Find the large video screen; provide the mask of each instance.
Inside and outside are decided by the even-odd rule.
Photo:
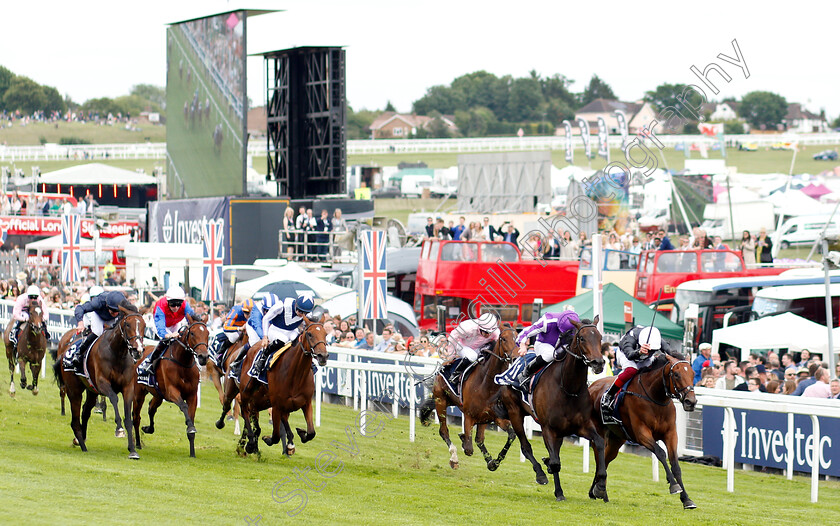
[[[167,31],[167,188],[169,199],[233,195],[243,195],[244,163],[247,120],[246,73],[246,11],[237,11],[184,22],[170,26]]]

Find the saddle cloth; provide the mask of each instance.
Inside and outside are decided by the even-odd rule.
[[[461,391],[461,387],[468,376],[476,366],[477,362],[472,362],[462,374],[458,380],[457,385],[454,385],[449,381],[452,371],[467,358],[459,358],[456,359],[448,365],[442,368],[438,374],[441,375],[447,388],[457,397],[461,400],[462,395]]]
[[[152,370],[152,362],[155,360],[165,352],[168,346],[161,349],[156,347],[156,349],[145,358],[143,359],[138,368],[138,383],[157,389],[158,385],[156,379],[156,375],[154,370]]]
[[[282,354],[291,347],[291,342],[272,352],[271,356],[266,361],[266,366],[261,371],[257,371],[255,366],[258,360],[256,358],[250,368],[247,374],[252,378],[256,379],[260,382],[267,385],[268,383],[267,378],[267,374]],[[264,349],[259,352],[266,352],[266,350]]]
[[[73,372],[78,376],[82,378],[86,384],[96,390],[91,381],[90,375],[87,364],[87,359],[91,350],[95,344],[98,338],[94,340],[84,353],[83,355],[79,349],[86,339],[86,336],[82,335],[70,343],[67,351],[62,358],[62,367],[65,372]]]

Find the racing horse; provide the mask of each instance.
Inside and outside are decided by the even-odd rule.
[[[164,399],[177,405],[185,417],[186,433],[189,441],[190,457],[195,458],[194,440],[196,431],[194,422],[198,398],[197,394],[200,377],[199,365],[206,365],[208,358],[208,349],[209,331],[205,323],[186,317],[191,322],[180,329],[178,338],[172,340],[161,356],[156,372],[157,388],[153,388],[135,381],[135,394],[133,410],[133,423],[138,449],[142,449],[140,430],[147,434],[154,434],[154,416]],[[153,395],[148,408],[149,425],[141,428],[141,413],[146,394]],[[144,353],[143,358],[149,355],[155,348],[149,345]]]
[[[207,372],[217,391],[219,396],[220,404],[224,405],[225,395],[224,382],[231,365],[240,352],[240,351],[248,340],[247,332],[243,331],[241,336],[228,350],[224,362],[221,367],[216,366],[212,360],[209,360],[206,365]],[[238,394],[232,407],[235,424],[234,435],[241,435],[239,421],[241,400]]]
[[[612,379],[606,378],[596,381],[589,387],[592,422],[605,441],[605,452],[601,454],[598,449],[604,446],[604,442],[597,444],[593,441],[592,446],[596,454],[596,463],[603,462],[603,480],[595,478],[590,489],[590,497],[608,501],[606,489],[606,469],[626,440],[632,441],[653,452],[665,470],[671,494],[679,493],[684,509],[693,509],[697,506],[688,496],[683,483],[677,453],[676,409],[670,399],[678,399],[687,413],[693,411],[697,402],[694,392],[693,381],[694,373],[688,360],[680,360],[662,353],[648,370],[637,374],[629,384],[623,402],[619,407],[619,414],[622,425],[604,425],[600,414],[601,396],[611,386]],[[658,443],[659,439],[665,443],[671,469],[666,462],[666,455]],[[602,471],[599,465],[598,472]]]
[[[471,433],[474,425],[478,426],[476,433],[476,442],[483,455],[489,470],[495,471],[504,459],[511,444],[516,437],[509,421],[498,417],[490,400],[495,396],[500,388],[494,381],[495,376],[502,373],[512,362],[518,348],[516,341],[516,331],[508,324],[500,325],[500,337],[491,350],[484,350],[482,358],[473,371],[464,381],[462,387],[462,400],[451,392],[440,372],[436,375],[432,391],[433,397],[423,402],[420,412],[421,423],[425,426],[431,425],[433,411],[436,411],[440,423],[439,434],[449,449],[450,453],[450,467],[456,470],[459,466],[457,450],[450,440],[446,417],[446,409],[450,406],[457,406],[464,415],[464,433],[459,434],[464,452],[468,456],[472,456],[473,450]],[[484,435],[487,424],[494,422],[509,435],[506,442],[495,461],[484,445]]]
[[[306,431],[296,428],[303,444],[315,438],[312,402],[315,389],[314,375],[312,369],[312,358],[322,367],[326,365],[328,354],[324,325],[304,316],[304,330],[269,368],[267,374],[268,386],[260,384],[255,390],[247,382],[255,381],[247,374],[258,352],[263,346],[262,341],[250,348],[243,362],[239,379],[242,395],[241,413],[245,423],[245,432],[240,439],[237,451],[241,454],[259,453],[258,442],[261,431],[258,418],[259,411],[272,408],[273,434],[262,438],[268,447],[281,442],[284,453],[290,456],[295,452],[294,437],[288,422],[289,414],[301,408],[307,425]],[[220,419],[215,423],[219,430],[226,424],[224,420],[233,399],[240,390],[232,378],[227,378],[225,385],[225,398]]]
[[[63,371],[62,358],[66,351],[72,338],[67,338],[67,333],[62,337],[53,371],[60,386],[65,388],[71,407],[71,428],[74,433],[74,444],[79,445],[82,451],[86,452],[86,437],[87,425],[91,412],[99,394],[105,395],[110,401],[115,412],[116,438],[128,437],[129,459],[138,459],[132,431],[132,420],[131,407],[134,397],[135,368],[134,361],[143,352],[143,335],[145,331],[145,321],[133,305],[125,300],[119,308],[120,314],[113,326],[105,330],[102,334],[92,345],[85,358],[89,379],[77,376],[74,371]],[[123,427],[118,404],[118,394],[122,394],[127,432]],[[86,391],[86,397],[82,408],[82,396]]]
[[[14,397],[16,392],[14,382],[14,373],[16,362],[19,364],[21,389],[28,389],[32,391],[34,396],[38,394],[38,381],[43,359],[46,353],[47,339],[43,327],[43,312],[37,300],[30,300],[28,306],[29,319],[22,326],[18,336],[17,345],[13,345],[10,341],[10,334],[16,320],[11,319],[4,332],[4,340],[11,378],[9,392],[10,396]],[[32,384],[27,383],[26,371],[25,366],[28,361],[32,376]]]
[[[524,417],[530,415],[540,424],[543,438],[549,456],[543,459],[549,473],[553,475],[555,500],[560,501],[566,500],[558,477],[561,466],[559,451],[565,437],[574,434],[585,438],[603,447],[603,440],[597,431],[590,417],[592,408],[587,387],[587,372],[590,366],[597,375],[604,369],[605,361],[601,353],[601,335],[597,327],[599,316],[592,320],[570,321],[576,327],[571,343],[562,357],[546,366],[541,379],[534,388],[532,395],[533,412],[522,400],[520,393],[507,386],[501,388],[498,396],[502,405],[499,409],[503,416],[508,417],[520,442],[522,452],[531,463],[536,474],[537,483],[546,484],[548,479],[534,456],[524,428]],[[606,471],[602,461],[598,476],[606,478]]]

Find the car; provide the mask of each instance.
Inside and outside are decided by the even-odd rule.
[[[743,144],[739,144],[739,150],[744,151],[757,151],[758,147],[756,143],[745,143]]]
[[[827,160],[834,161],[838,160],[838,152],[835,150],[825,150],[814,155],[813,158],[815,160]]]
[[[770,146],[771,150],[788,150],[792,149],[792,143],[790,142],[777,142],[773,144]]]
[[[396,198],[401,196],[401,191],[399,187],[391,186],[387,186],[382,188],[377,189],[372,192],[372,197],[377,198]]]

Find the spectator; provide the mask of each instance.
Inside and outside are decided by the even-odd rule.
[[[470,224],[469,239],[475,241],[483,240],[487,240],[482,229],[480,224],[477,222],[471,222]]]
[[[355,332],[355,345],[357,348],[360,347],[365,340],[366,334],[365,329],[361,328],[356,328],[354,332]]]
[[[795,396],[801,396],[805,389],[817,382],[815,374],[821,366],[818,364],[812,364],[806,369],[803,367],[798,370],[798,374],[802,377],[803,373],[810,375],[799,381],[796,390],[792,394]]]
[[[573,240],[572,235],[570,231],[563,231],[559,257],[562,259],[578,259],[580,252],[580,245],[577,241]]]
[[[757,391],[762,392],[767,392],[763,385],[760,384],[760,380],[756,377],[750,378],[748,383],[743,385],[747,385],[746,391],[753,392]]]
[[[715,236],[714,239],[713,243],[712,248],[718,250],[727,250],[730,248],[725,244],[723,242],[721,236]]]
[[[831,398],[831,392],[829,384],[829,373],[827,369],[820,367],[818,367],[814,374],[815,381],[809,386],[803,390],[802,395],[804,397],[821,398]]]
[[[333,320],[329,320],[323,323],[324,329],[327,334],[326,341],[328,345],[332,345],[332,344],[336,343],[335,328]]]
[[[489,222],[489,217],[483,217],[482,233],[485,239],[491,241],[495,241],[496,234],[501,234],[501,232],[498,232],[495,227],[491,226]]]
[[[459,219],[459,224],[450,230],[452,230],[452,240],[460,240],[463,233],[467,228],[465,225],[465,216],[461,216]]]
[[[757,373],[758,373],[761,384],[766,386],[768,382],[768,374],[766,368],[764,364],[759,363],[755,367]]]
[[[784,371],[781,369],[778,357],[774,356],[769,358],[769,364],[770,372],[776,380],[780,382],[784,380]]]
[[[286,207],[282,223],[283,233],[282,237],[283,241],[283,250],[287,258],[289,258],[295,253],[295,247],[294,245],[296,238],[294,231],[295,227],[294,210],[290,207]]]
[[[797,370],[796,366],[792,366],[785,369],[783,377],[783,382],[792,381],[795,386],[797,374]]]
[[[517,244],[520,233],[510,222],[506,222],[496,231],[498,236],[502,238],[500,240],[512,243],[515,245]]]
[[[840,379],[835,378],[829,383],[831,395],[830,398],[835,399],[840,398]]]
[[[375,346],[374,341],[375,343],[375,336],[373,332],[368,332],[357,348],[363,350],[374,350]]]
[[[766,392],[766,389],[761,383],[760,377],[755,367],[751,366],[747,366],[745,370],[746,383],[743,383],[735,387],[733,390],[746,391],[753,391],[751,383],[757,383],[759,391]]]
[[[426,236],[427,240],[435,237],[435,225],[433,217],[427,217],[427,223],[425,227]]]
[[[780,381],[774,379],[767,382],[766,387],[767,393],[774,394],[780,394],[781,389],[781,385]]]
[[[792,395],[795,390],[797,385],[795,380],[787,380],[784,382],[783,393],[781,394],[788,395]]]
[[[772,248],[772,241],[766,234],[766,229],[762,227],[758,236],[755,241],[756,247],[756,257],[758,263],[773,263]]]
[[[318,256],[319,260],[324,261],[327,259],[327,255],[329,251],[329,245],[330,237],[328,233],[331,231],[331,226],[329,216],[329,212],[325,209],[323,209],[320,218],[316,220],[315,225],[312,227],[313,231],[320,232],[315,237],[315,242],[318,244],[315,248],[315,252]]]
[[[379,343],[375,345],[374,350],[378,352],[393,352],[396,343],[392,336],[393,332],[389,327],[385,327],[382,332],[383,340]]]
[[[738,368],[734,361],[729,361],[725,363],[724,376],[718,379],[715,386],[716,389],[728,390],[732,390],[736,387],[744,383],[745,381],[742,377],[737,374]]]
[[[807,349],[802,349],[800,356],[800,361],[796,365],[799,367],[808,367],[809,363],[808,363],[811,357],[810,351]]]
[[[675,250],[675,247],[673,246],[664,229],[660,229],[657,236],[660,241],[659,246],[658,244],[657,250]]]
[[[339,207],[334,210],[332,221],[332,232],[347,232],[347,227],[346,220],[342,216],[342,211]]]
[[[339,324],[339,330],[343,333],[350,332],[351,330],[349,322],[346,320],[341,320]]]
[[[755,240],[748,230],[744,230],[740,244],[740,250],[744,260],[747,265],[754,265],[756,262],[756,245]]]
[[[81,216],[85,216],[87,209],[87,205],[84,199],[79,199],[77,202],[76,213],[80,214]]]
[[[451,233],[449,228],[445,226],[445,224],[442,218],[437,218],[437,219],[433,227],[433,237],[439,239],[443,240],[447,240],[451,239]]]
[[[694,372],[694,383],[695,385],[699,383],[702,377],[703,368],[708,366],[710,362],[711,348],[713,347],[708,343],[701,343],[698,348],[699,353],[692,363],[692,368]]]

